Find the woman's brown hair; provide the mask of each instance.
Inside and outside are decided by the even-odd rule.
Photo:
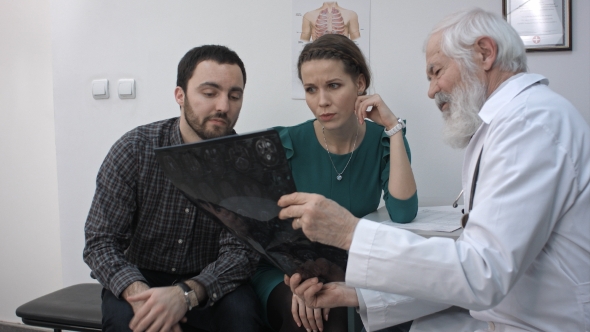
[[[303,49],[299,57],[297,65],[299,79],[301,80],[301,67],[303,63],[313,60],[339,60],[343,63],[345,72],[351,76],[354,81],[362,74],[364,76],[366,84],[364,94],[366,94],[366,89],[370,86],[371,80],[371,76],[369,68],[361,51],[353,41],[343,35],[333,34],[328,34],[320,37],[314,41],[306,45]]]

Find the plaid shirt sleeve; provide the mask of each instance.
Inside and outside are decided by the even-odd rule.
[[[224,229],[221,233],[219,239],[220,247],[218,259],[205,267],[200,274],[192,279],[200,283],[206,289],[208,296],[208,301],[204,308],[212,305],[226,294],[232,291],[247,280],[253,274],[256,269],[259,258],[258,254],[240,241],[230,233]]]
[[[137,167],[133,145],[126,134],[111,149],[105,159],[99,171],[96,182],[96,190],[85,227],[86,244],[83,253],[84,260],[92,270],[92,275],[106,288],[110,290],[118,297],[132,283],[136,281],[146,281],[138,269],[127,261],[124,254],[130,243],[135,212],[137,208],[136,203],[136,189]]]

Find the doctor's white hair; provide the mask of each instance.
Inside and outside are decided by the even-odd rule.
[[[435,26],[428,37],[426,43],[434,35],[441,32],[441,51],[447,56],[458,62],[468,72],[473,73],[475,69],[475,63],[473,57],[473,46],[479,37],[486,36],[491,38],[497,43],[497,56],[493,66],[507,72],[518,73],[527,71],[527,61],[524,44],[517,33],[502,17],[479,8],[458,12],[448,16]]]

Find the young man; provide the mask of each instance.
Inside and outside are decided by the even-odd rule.
[[[232,133],[241,109],[246,78],[245,68],[237,54],[224,46],[207,45],[191,49],[179,62],[175,98],[181,109],[180,117],[161,121],[138,127],[127,133],[115,143],[106,157],[99,171],[96,191],[85,227],[86,245],[84,252],[84,260],[92,270],[92,274],[104,287],[102,297],[103,331],[180,331],[183,324],[210,331],[259,331],[261,326],[259,307],[256,296],[246,281],[255,270],[258,256],[187,200],[164,175],[155,158],[154,148],[195,142]]]

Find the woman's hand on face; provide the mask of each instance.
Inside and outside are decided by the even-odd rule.
[[[397,118],[384,102],[378,93],[371,95],[365,95],[357,97],[355,105],[355,113],[360,124],[364,124],[364,119],[367,118],[378,124],[384,126],[386,129],[390,129],[397,124]],[[370,106],[373,110],[367,111]]]

